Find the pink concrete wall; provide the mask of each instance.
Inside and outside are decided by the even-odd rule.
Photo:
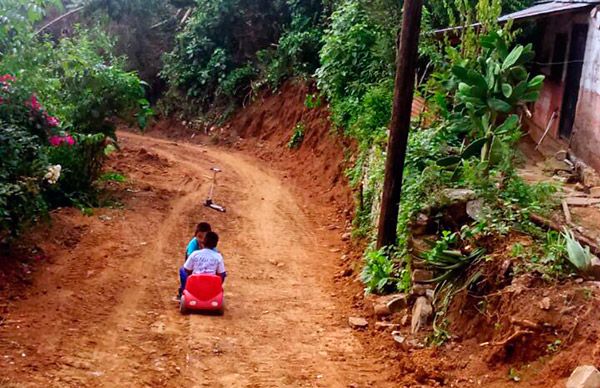
[[[540,93],[540,97],[532,109],[532,116],[529,121],[530,127],[530,132],[534,140],[537,142],[545,130],[552,115],[555,110],[559,113],[562,102],[563,91],[564,89],[563,82],[559,83],[548,80],[546,80]],[[555,138],[558,137],[558,130],[559,122],[558,117],[555,117],[548,135]]]

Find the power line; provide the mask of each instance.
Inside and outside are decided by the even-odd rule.
[[[567,64],[576,63],[582,63],[585,61],[583,60],[571,60],[573,61],[568,61],[550,62],[536,62],[534,61],[531,63],[544,66],[545,65]]]

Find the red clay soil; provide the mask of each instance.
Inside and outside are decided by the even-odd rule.
[[[556,285],[541,281],[539,275],[500,279],[496,276],[509,256],[513,241],[497,243],[495,262],[488,265],[490,283],[478,299],[458,296],[449,311],[449,328],[454,340],[437,348],[401,347],[394,342],[389,329],[376,330],[371,298],[365,298],[357,275],[360,271],[362,246],[348,246],[335,279],[339,292],[347,301],[337,305],[346,310],[349,303],[354,309],[347,314],[370,317],[370,328],[358,334],[366,347],[381,356],[381,360],[395,360],[394,372],[396,383],[405,386],[484,386],[488,387],[523,386],[561,386],[574,368],[583,363],[599,365],[599,349],[597,345],[600,291],[598,283],[575,283],[571,281]],[[239,112],[223,128],[213,128],[210,137],[197,136],[191,141],[218,143],[237,148],[260,158],[299,188],[298,192],[316,204],[314,209],[322,209],[322,219],[327,219],[327,211],[337,204],[337,216],[343,215],[348,226],[350,220],[351,194],[344,175],[346,155],[352,148],[352,143],[331,132],[327,107],[309,109],[304,106],[305,95],[313,90],[304,84],[288,82],[277,94],[265,94]],[[308,128],[305,139],[299,150],[288,150],[287,145],[295,126],[300,121]],[[391,317],[388,322],[405,323],[399,330],[410,339],[409,326],[410,311]],[[179,139],[192,136],[189,130],[181,128],[172,135]],[[535,329],[524,329],[533,332],[521,336],[523,322],[535,324]],[[551,307],[546,310],[539,305],[549,297]],[[417,336],[421,343],[426,343],[428,332]],[[164,128],[158,128],[156,135],[165,136]],[[600,217],[594,217],[592,224],[600,225]],[[484,294],[487,310],[480,307]],[[512,377],[518,376],[519,383],[508,377],[512,369]],[[582,294],[586,296],[583,300],[575,296]]]
[[[52,214],[52,225],[38,225],[23,241],[25,247],[34,247],[46,257],[37,264],[25,258],[31,281],[26,285],[3,285],[0,319],[0,386],[106,386],[166,386],[170,387],[193,386],[253,387],[274,386],[393,386],[389,365],[367,349],[347,324],[348,318],[337,286],[331,281],[344,246],[339,234],[345,219],[330,214],[325,220],[313,204],[305,202],[289,189],[290,184],[252,158],[238,152],[205,147],[127,133],[120,134],[122,150],[111,157],[107,169],[123,173],[129,181],[112,189],[118,206],[99,209],[89,218],[76,209],[61,209]],[[177,304],[170,301],[177,289],[177,269],[182,263],[184,248],[198,220],[208,220],[221,235],[220,249],[224,254],[229,273],[225,286],[226,310],[223,317],[179,314]],[[201,206],[210,180],[204,176],[215,163],[224,169],[215,198],[229,208],[224,215]],[[2,258],[16,263],[15,257]]]
[[[352,155],[353,143],[336,132],[331,125],[327,106],[309,109],[304,104],[307,93],[314,93],[313,87],[299,81],[287,81],[277,93],[266,92],[259,96],[248,106],[240,110],[222,127],[214,127],[206,134],[202,131],[195,131],[172,119],[161,121],[148,130],[149,135],[187,141],[193,143],[219,145],[240,150],[262,160],[268,165],[281,172],[283,179],[290,179],[302,189],[300,194],[330,209],[342,210],[348,219],[352,218],[351,212],[353,201],[345,174],[348,165],[347,156]],[[294,131],[294,127],[301,122],[305,128],[304,140],[297,149],[289,149],[287,145]]]
[[[371,297],[365,298],[359,280],[361,248],[342,240],[351,220],[352,196],[344,176],[346,152],[352,145],[331,134],[326,107],[311,110],[303,106],[308,87],[288,82],[277,95],[264,95],[236,115],[225,127],[215,129],[207,136],[195,133],[176,121],[161,121],[145,136],[121,132],[122,150],[110,157],[107,169],[120,172],[129,178],[125,184],[110,184],[107,190],[116,203],[88,217],[73,208],[53,211],[51,224],[38,224],[8,256],[0,257],[0,386],[169,386],[210,386],[437,387],[564,386],[565,379],[578,364],[600,364],[598,333],[600,289],[595,282],[544,283],[535,273],[505,277],[504,264],[513,241],[509,239],[483,270],[488,275],[474,296],[458,295],[449,312],[449,330],[454,339],[439,347],[421,347],[429,332],[416,335],[417,345],[401,346],[393,340],[389,329],[376,329]],[[180,316],[170,299],[177,286],[176,269],[182,262],[182,252],[196,221],[207,220],[219,231],[230,275],[226,284],[226,312],[224,317]],[[217,165],[224,170],[215,198],[229,208],[225,215],[199,206],[208,190],[208,168]],[[307,128],[305,139],[298,151],[285,147],[299,121]],[[409,340],[410,310],[389,318]],[[348,316],[364,316],[370,321],[367,330],[350,330]],[[510,369],[521,383],[508,379]]]

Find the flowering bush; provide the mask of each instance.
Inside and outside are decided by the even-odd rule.
[[[62,169],[61,165],[50,165],[48,168],[46,173],[43,178],[49,183],[52,184],[58,183],[57,182],[60,177],[61,169]]]
[[[87,206],[95,204],[96,200],[93,184],[99,178],[103,164],[106,137],[102,133],[93,135],[79,134],[50,137],[50,146],[47,151],[49,163],[61,166],[59,184],[46,190],[46,199],[51,206],[59,206],[75,204],[83,204]]]
[[[60,121],[54,116],[50,115],[40,102],[36,94],[31,92],[27,87],[23,85],[13,76],[9,74],[0,75],[0,120],[18,127],[25,128],[31,133],[39,137],[39,140],[42,144],[46,142],[49,136],[60,128]]]
[[[45,110],[35,94],[31,93],[19,83],[15,77],[9,74],[2,74],[0,78],[0,238],[8,231],[13,235],[17,233],[21,226],[45,213],[47,205],[43,195],[45,189],[58,182],[60,175],[60,166],[49,166],[47,153],[48,137],[63,139],[58,133],[60,122]]]
[[[64,136],[52,136],[49,138],[49,142],[51,146],[57,147],[62,145],[63,144],[71,146],[75,144],[75,142],[74,138],[70,135],[66,135]]]
[[[34,41],[24,50],[14,55],[5,55],[0,62],[0,75],[4,72],[16,75],[22,87],[30,91],[35,91],[35,97],[44,102],[42,109],[54,113],[46,117],[46,125],[60,127],[74,133],[96,134],[101,133],[114,139],[116,118],[144,128],[149,118],[153,113],[145,96],[145,85],[134,72],[126,71],[123,58],[112,56],[114,42],[103,32],[98,29],[88,31],[77,30],[72,37],[64,38],[56,43]]]
[[[43,185],[51,183],[44,183],[44,176],[47,171],[47,158],[39,138],[28,131],[0,121],[0,239],[8,231],[14,236],[23,224],[36,219],[40,214],[44,214],[47,208],[46,203],[42,195]]]
[[[50,206],[75,204],[94,205],[96,201],[93,183],[99,176],[105,156],[105,142],[108,137],[115,138],[116,119],[137,123],[142,129],[153,112],[145,98],[144,84],[134,72],[125,71],[125,60],[111,55],[114,44],[107,34],[97,29],[75,32],[73,36],[49,40],[46,36],[35,33],[35,24],[43,18],[45,5],[52,3],[60,8],[61,0],[0,0],[0,142],[0,240],[10,231],[14,235],[24,223],[35,219]]]

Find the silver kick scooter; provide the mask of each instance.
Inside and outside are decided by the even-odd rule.
[[[222,212],[226,211],[225,207],[224,207],[213,202],[213,198],[214,192],[217,182],[217,174],[222,171],[216,167],[214,167],[210,169],[213,171],[213,175],[211,185],[207,199],[204,202],[204,206],[208,207],[215,210]]]

